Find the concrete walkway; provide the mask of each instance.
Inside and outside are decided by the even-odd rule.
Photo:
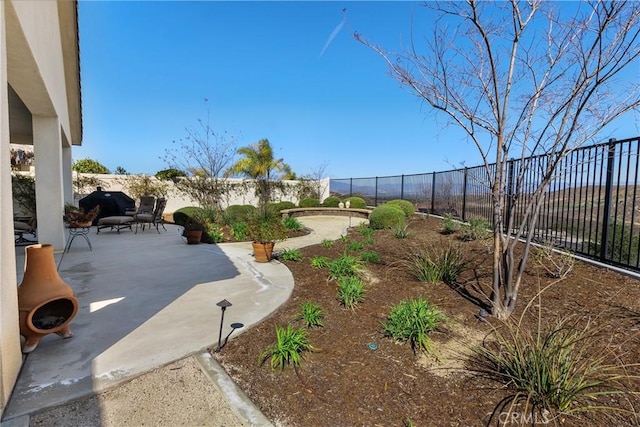
[[[216,383],[217,391],[226,390],[223,395],[243,425],[262,425],[267,422],[245,398],[228,384],[230,380],[205,350],[217,345],[221,310],[215,304],[225,298],[233,304],[225,313],[223,337],[231,331],[230,324],[238,322],[244,324],[244,328],[233,331],[232,338],[270,314],[289,298],[293,287],[293,279],[288,269],[276,261],[264,264],[254,263],[249,243],[210,245],[186,245],[177,226],[167,226],[167,232],[158,233],[154,230],[134,234],[130,231],[91,233],[92,252],[82,239],[76,239],[68,253],[64,254],[59,270],[60,275],[75,291],[80,304],[79,312],[71,323],[75,336],[65,341],[53,333],[44,337],[35,351],[27,356],[17,384],[3,416],[2,425],[28,425],[29,415],[109,390],[157,368],[196,354],[200,368]],[[356,226],[362,219],[323,216],[299,218],[301,223],[313,230],[312,234],[278,243],[276,250],[303,247],[327,239],[336,240],[351,225]],[[23,248],[16,248],[18,280],[20,282],[24,263]]]

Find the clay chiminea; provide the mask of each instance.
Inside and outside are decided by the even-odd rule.
[[[43,336],[52,333],[56,333],[64,338],[70,338],[73,334],[68,325],[78,311],[78,302],[71,287],[62,280],[57,271],[53,254],[53,244],[36,244],[25,247],[25,264],[23,280],[18,289],[19,324],[20,334],[26,339],[21,352],[30,353],[35,349]]]

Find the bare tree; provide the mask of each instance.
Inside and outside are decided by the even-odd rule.
[[[224,171],[232,164],[236,154],[237,138],[226,131],[218,132],[213,128],[210,118],[210,112],[208,109],[206,120],[198,119],[198,126],[186,129],[187,137],[174,142],[175,146],[166,150],[163,159],[169,168],[184,172],[186,177],[176,179],[176,186],[178,190],[194,199],[203,207],[221,209],[221,203],[229,190],[229,184],[223,177]]]
[[[298,183],[296,187],[297,193],[297,198],[300,200],[307,197],[315,198],[321,201],[322,197],[326,190],[328,184],[326,180],[327,176],[328,162],[323,162],[311,169],[309,173],[298,178]]]
[[[469,0],[465,2],[430,2],[425,5],[433,18],[433,32],[420,46],[413,37],[409,47],[399,52],[390,52],[365,40],[356,33],[355,38],[374,50],[385,59],[394,78],[427,103],[435,113],[444,114],[452,124],[459,126],[475,144],[484,162],[491,184],[494,230],[493,277],[489,301],[494,317],[507,318],[514,310],[539,212],[547,189],[561,161],[580,146],[598,137],[605,126],[640,106],[640,84],[622,76],[640,56],[640,3],[622,1],[562,2],[529,1],[479,2]],[[523,183],[532,164],[524,159],[539,153],[548,156],[542,168],[534,172],[539,179],[533,189],[528,185],[524,198]],[[516,191],[508,194],[506,186],[508,160],[512,158],[521,159],[521,165],[513,178]],[[524,249],[518,257],[514,251],[519,239],[525,239]],[[504,210],[508,200],[515,209]]]

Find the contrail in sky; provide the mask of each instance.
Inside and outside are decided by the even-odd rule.
[[[319,55],[319,58],[321,58],[329,46],[343,27],[346,23],[347,19],[346,11],[347,9],[345,8],[341,11],[343,11],[343,18],[340,23],[336,26],[329,36],[322,49]]]

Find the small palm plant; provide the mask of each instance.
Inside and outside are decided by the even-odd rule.
[[[259,363],[262,364],[268,359],[270,359],[271,368],[275,370],[277,367],[284,371],[285,365],[292,364],[295,368],[300,365],[302,358],[301,354],[305,351],[311,351],[315,348],[310,344],[306,331],[302,329],[296,329],[290,324],[286,327],[281,327],[276,325],[275,329],[276,333],[276,342],[263,351],[259,357]]]
[[[344,276],[338,279],[338,298],[343,306],[347,308],[354,309],[356,305],[364,299],[364,282],[359,278],[355,276]]]
[[[324,312],[322,308],[319,304],[314,303],[310,301],[304,302],[301,307],[301,311],[298,317],[303,320],[308,328],[316,327],[320,327],[324,326],[322,320],[323,315],[324,317]]]
[[[423,350],[427,353],[435,356],[435,352],[428,333],[434,330],[446,318],[436,308],[423,298],[415,299],[405,300],[393,306],[387,320],[383,324],[384,331],[385,335],[402,342],[407,341],[409,342],[414,353],[418,350]]]

